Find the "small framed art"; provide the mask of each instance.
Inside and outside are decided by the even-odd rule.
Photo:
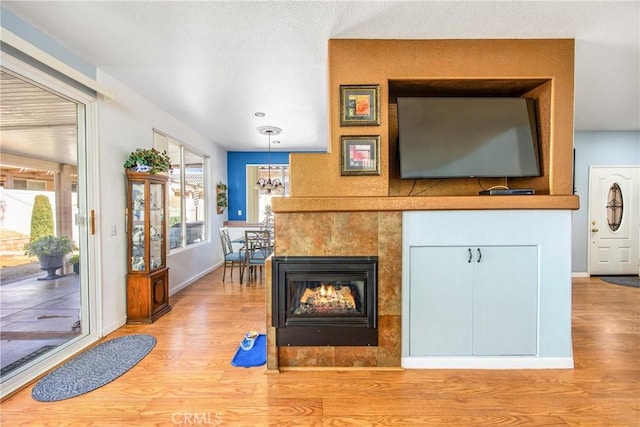
[[[341,175],[380,175],[380,136],[341,136]]]
[[[379,85],[340,85],[340,106],[341,110],[340,117],[340,122],[341,126],[374,126],[380,124],[379,101]]]

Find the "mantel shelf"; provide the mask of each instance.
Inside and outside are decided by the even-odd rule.
[[[508,196],[467,196],[425,197],[289,197],[272,198],[272,206],[274,213],[319,212],[385,211],[445,210],[545,209],[577,210],[579,206],[579,197],[574,195],[510,195]]]

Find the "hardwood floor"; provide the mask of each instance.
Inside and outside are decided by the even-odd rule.
[[[94,425],[147,426],[152,425],[315,426],[380,425],[384,426],[419,425],[485,426],[490,425],[565,426],[640,426],[640,289],[607,284],[597,278],[573,279],[573,330],[575,370],[512,370],[288,371],[278,374],[264,374],[264,368],[234,368],[230,363],[244,331],[252,329],[264,331],[264,281],[239,285],[236,273],[233,281],[222,282],[220,268],[171,298],[172,311],[152,325],[126,325],[108,338],[133,333],[147,333],[158,337],[157,346],[144,360],[117,380],[88,394],[57,403],[41,403],[30,398],[31,386],[1,403],[0,423],[4,426],[37,425]]]

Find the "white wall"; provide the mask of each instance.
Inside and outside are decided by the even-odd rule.
[[[99,163],[98,168],[100,192],[99,201],[100,207],[97,213],[97,231],[101,237],[101,260],[97,263],[101,266],[103,327],[105,334],[112,331],[126,322],[126,282],[127,266],[126,257],[127,243],[125,229],[126,182],[123,164],[130,152],[138,148],[152,148],[153,128],[163,132],[210,157],[210,177],[207,200],[215,201],[215,182],[226,181],[226,151],[200,134],[177,120],[113,78],[102,70],[98,70],[97,80],[117,92],[117,101],[99,100]],[[227,215],[218,215],[213,204],[209,207],[210,241],[196,245],[169,256],[167,263],[170,269],[170,293],[173,294],[221,263],[222,253],[217,232]],[[117,231],[115,237],[109,234],[114,225]]]

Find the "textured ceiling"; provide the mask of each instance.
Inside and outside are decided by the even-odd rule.
[[[332,38],[460,39],[469,38],[572,38],[576,39],[575,122],[576,130],[638,130],[640,126],[639,2],[523,1],[503,2],[355,1],[197,1],[71,1],[2,1],[3,7],[133,89],[188,125],[229,150],[265,150],[266,141],[256,130],[257,126],[272,125],[282,128],[278,150],[324,150],[327,145],[327,92],[326,75],[327,41]],[[266,112],[266,118],[254,117],[256,111]]]

